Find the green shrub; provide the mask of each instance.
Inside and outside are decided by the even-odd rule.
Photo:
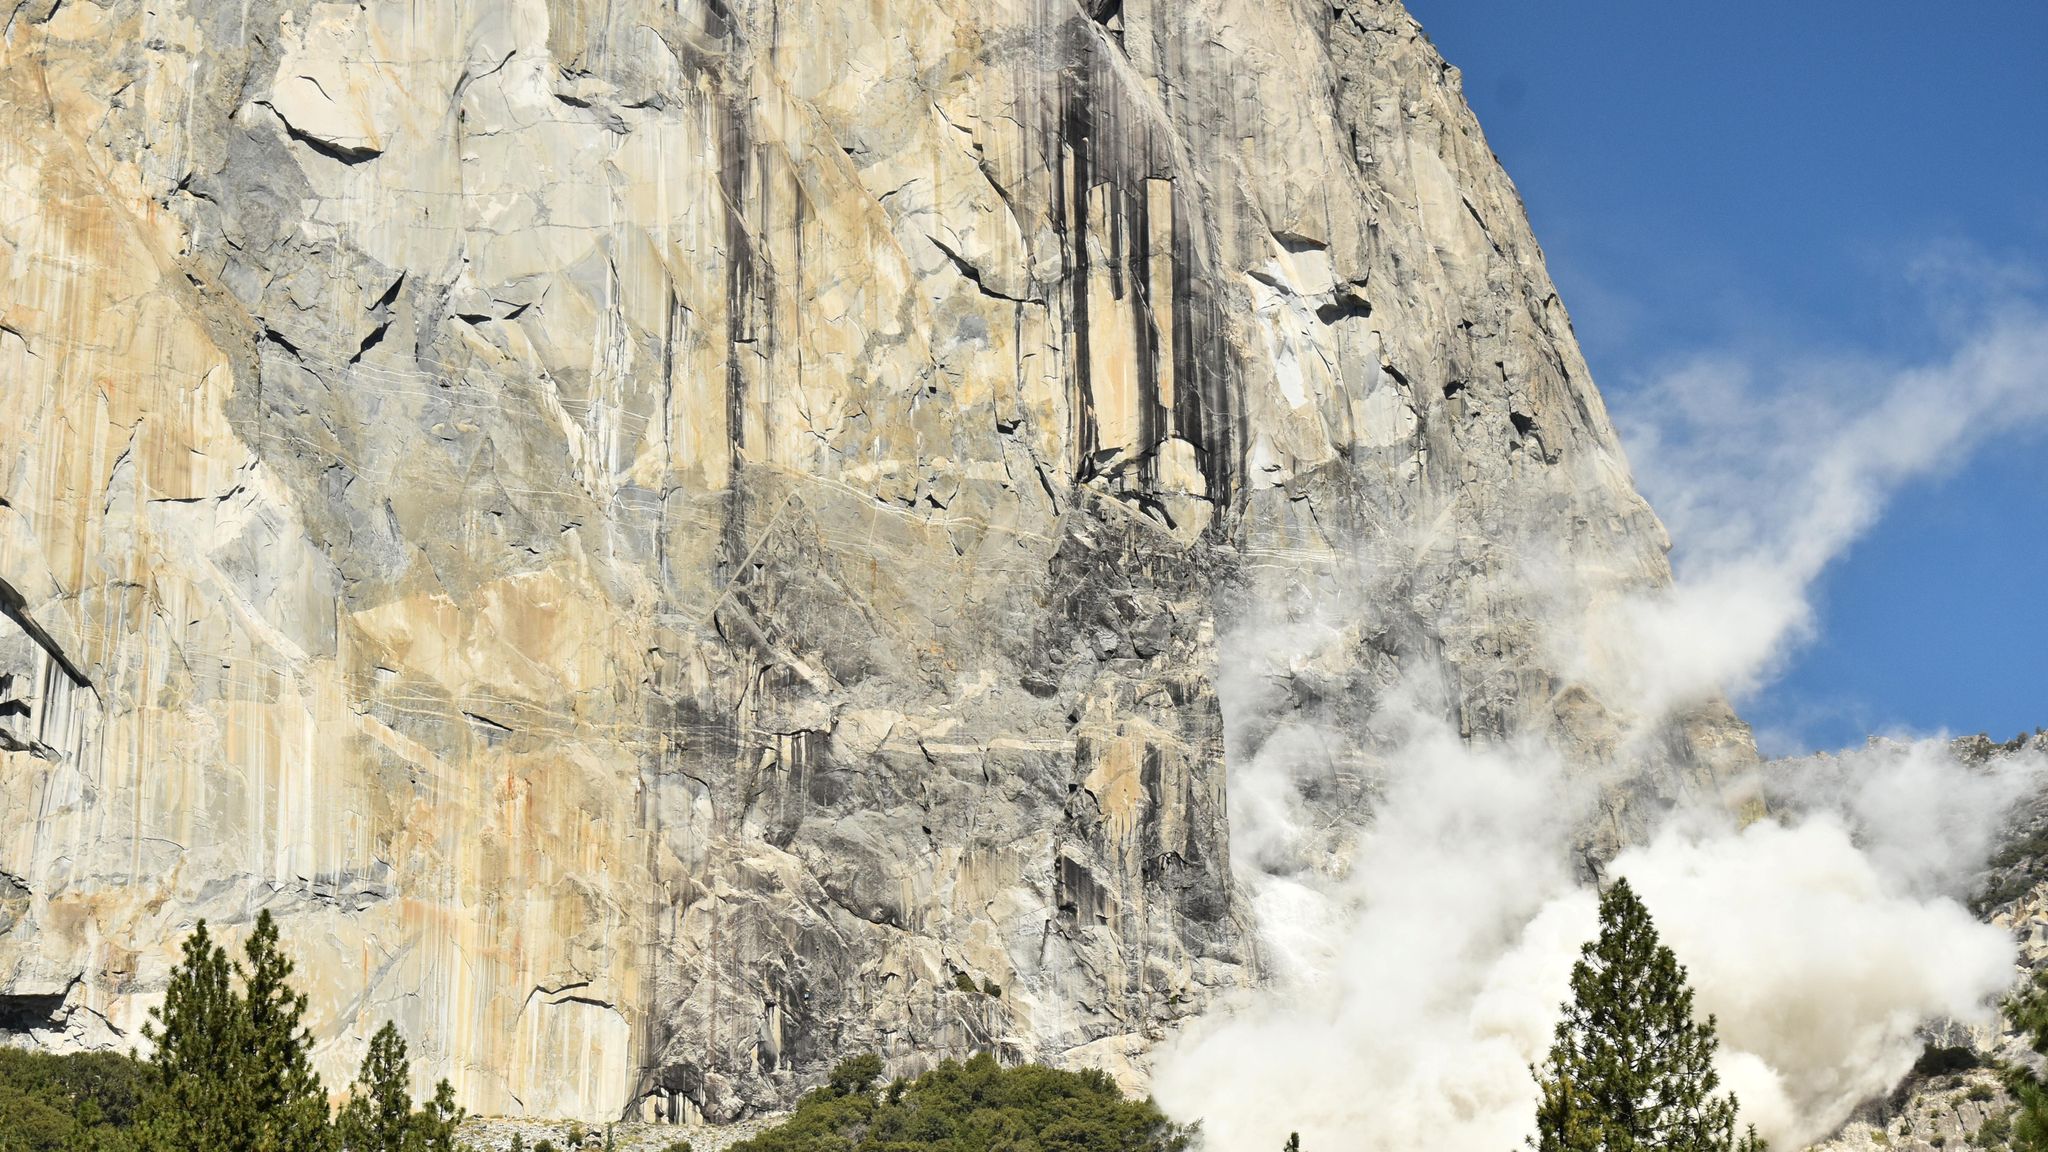
[[[870,1053],[851,1057],[839,1062],[830,1073],[826,1090],[836,1096],[867,1095],[883,1072],[883,1064],[879,1056]]]
[[[985,978],[978,984],[965,970],[954,973],[953,986],[955,990],[963,993],[983,995],[994,998],[1000,998],[1004,990],[990,978]]]
[[[1922,1076],[1933,1077],[1953,1074],[1978,1067],[1981,1062],[1976,1053],[1967,1047],[1927,1045],[1913,1067],[1914,1073]]]
[[[872,1055],[851,1058],[835,1068],[827,1085],[808,1094],[786,1122],[732,1147],[731,1152],[955,1152],[996,1148],[1021,1152],[1187,1152],[1194,1130],[1171,1123],[1150,1100],[1127,1100],[1108,1075],[1098,1071],[1066,1072],[1034,1064],[1005,1069],[985,1052],[962,1063],[948,1060],[914,1081],[895,1081],[885,1094],[872,1089],[881,1072],[881,1061]]]

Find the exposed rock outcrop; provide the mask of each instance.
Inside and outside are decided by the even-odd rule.
[[[1668,581],[1662,530],[1638,496],[1522,211],[1442,59],[1394,1],[523,0],[19,2],[4,12],[0,88],[0,1008],[40,1044],[131,1045],[192,922],[280,914],[310,987],[323,1068],[343,1074],[386,1016],[476,1111],[727,1118],[776,1105],[841,1051],[872,1046],[903,1064],[975,1047],[1130,1071],[1162,1029],[1259,977],[1258,952],[1229,853],[1218,641],[1251,603],[1346,588],[1380,606],[1324,670],[1357,685],[1433,676],[1435,701],[1468,735],[1550,732],[1611,795],[1597,842],[1637,826],[1658,800],[1752,757],[1746,730],[1716,702],[1646,740],[1548,652],[1539,618]],[[1371,802],[1369,761],[1315,798],[1332,813]]]

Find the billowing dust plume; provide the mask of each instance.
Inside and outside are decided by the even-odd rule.
[[[1315,675],[1374,602],[1365,577],[1354,596],[1306,605],[1254,606],[1222,646],[1235,864],[1251,885],[1271,982],[1243,1009],[1196,1025],[1160,1055],[1153,1090],[1171,1115],[1203,1120],[1211,1149],[1274,1151],[1293,1130],[1313,1152],[1507,1152],[1530,1132],[1537,1094],[1529,1066],[1543,1059],[1579,946],[1597,930],[1591,869],[1631,879],[1721,1030],[1720,1071],[1751,1122],[1781,1150],[1827,1135],[1862,1101],[1888,1090],[1915,1062],[1926,1022],[1983,1019],[2015,973],[2013,943],[1959,903],[1991,850],[2000,818],[2048,769],[2037,754],[1966,767],[1938,740],[1877,745],[1837,756],[1768,763],[1757,778],[1670,811],[1647,837],[1605,863],[1574,857],[1600,798],[1562,751],[1536,733],[1492,743],[1462,738],[1445,719],[1427,670],[1304,708],[1274,685]],[[1550,598],[1581,607],[1550,622],[1552,658],[1646,740],[1671,716],[1725,691],[1738,701],[1765,688],[1788,648],[1811,632],[1810,586],[1873,521],[1896,488],[1964,457],[1982,435],[2048,418],[2048,322],[2021,310],[1977,332],[1948,362],[1873,376],[1864,364],[1850,387],[1805,386],[1727,364],[1691,366],[1622,416],[1644,485],[1677,537],[1677,584],[1646,596]],[[1346,725],[1372,748],[1370,800],[1331,829],[1325,790]],[[1530,572],[1534,598],[1549,596],[1558,575]]]

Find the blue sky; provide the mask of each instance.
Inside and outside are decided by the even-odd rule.
[[[1989,0],[1935,7],[1892,0],[1729,0],[1711,5],[1652,4],[1637,0],[1410,0],[1410,8],[1465,79],[1467,95],[1524,198],[1598,382],[1617,411],[1687,361],[1728,356],[1758,364],[1813,359],[1906,365],[1944,359],[1970,324],[2001,303],[2048,304],[2048,2]],[[1901,489],[1876,525],[1827,569],[1816,590],[1817,632],[1743,709],[1771,751],[1856,744],[1871,732],[2010,734],[2048,724],[2048,434],[2028,424],[2000,431],[1950,469]]]

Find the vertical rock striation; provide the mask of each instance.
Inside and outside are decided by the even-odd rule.
[[[1638,497],[1523,214],[1444,63],[1399,4],[1148,0],[366,0],[16,0],[0,17],[0,1025],[46,1045],[131,1045],[191,923],[279,914],[310,984],[323,1066],[340,1074],[387,1016],[480,1112],[729,1118],[785,1099],[840,1052],[872,1047],[908,1062],[971,1048],[1131,1070],[1164,1028],[1258,978],[1258,950],[1229,852],[1217,636],[1288,595],[1363,594],[1377,607],[1326,659],[1368,689],[1428,669],[1438,705],[1473,737],[1550,732],[1610,789],[1608,839],[1662,797],[1751,755],[1741,724],[1714,703],[1642,740],[1548,652],[1544,613],[1666,583],[1662,530]],[[1363,769],[1317,799],[1332,814],[1371,802]]]

